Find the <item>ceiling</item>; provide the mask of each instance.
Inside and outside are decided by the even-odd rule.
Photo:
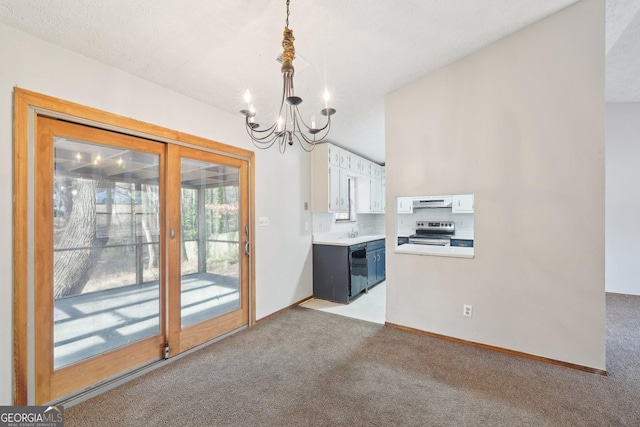
[[[329,140],[377,162],[384,162],[384,96],[389,93],[571,4],[577,0],[291,0],[290,26],[296,38],[296,94],[306,100],[301,106],[302,114],[309,117],[323,107],[321,96],[326,86],[332,94],[330,106],[336,108]],[[242,108],[245,89],[251,89],[259,123],[274,120],[282,90],[279,65],[275,60],[280,53],[286,11],[285,0],[135,0],[0,0],[0,22],[226,111],[236,113]],[[640,102],[640,0],[607,0],[606,53],[606,100],[613,102]],[[238,114],[238,126],[243,126],[243,117]]]

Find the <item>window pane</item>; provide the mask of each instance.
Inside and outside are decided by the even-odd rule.
[[[159,155],[55,137],[55,163],[53,200],[54,258],[53,284],[54,304],[54,367],[59,368],[159,333],[159,223]]]

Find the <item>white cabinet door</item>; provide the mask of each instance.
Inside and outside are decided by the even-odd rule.
[[[342,168],[348,169],[349,168],[350,160],[350,153],[344,150],[340,150],[339,157],[340,164],[338,165]]]
[[[382,167],[379,165],[372,163],[371,166],[371,176],[376,179],[381,179],[382,175]]]
[[[452,213],[474,213],[474,194],[468,194],[466,195],[456,195],[452,196]]]
[[[413,198],[409,197],[398,197],[397,200],[397,213],[402,214],[412,214],[413,212]]]
[[[381,182],[381,195],[382,209],[382,213],[386,213],[386,170],[384,166],[381,169],[382,173]]]
[[[337,166],[340,166],[341,156],[343,152],[343,150],[338,147],[329,144],[328,149],[329,164]]]
[[[348,179],[347,170],[343,169],[339,169],[339,195],[340,199],[339,204],[339,208],[340,212],[348,212],[349,208],[349,184]]]
[[[363,159],[355,154],[351,153],[350,156],[350,160],[349,167],[350,171],[357,173],[362,173],[362,167]]]
[[[372,178],[370,181],[371,203],[370,207],[370,211],[376,213],[382,212],[382,187],[381,180]]]
[[[336,212],[340,210],[340,169],[338,166],[330,165],[329,168],[329,190],[328,194],[329,200],[329,212]]]

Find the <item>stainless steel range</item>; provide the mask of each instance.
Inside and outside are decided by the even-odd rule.
[[[451,237],[455,232],[455,223],[452,221],[418,221],[416,224],[416,233],[410,236],[409,237],[409,243],[412,244],[432,245],[443,246],[450,246]]]

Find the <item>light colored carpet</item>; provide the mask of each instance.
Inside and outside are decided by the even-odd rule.
[[[607,297],[608,314],[608,377],[596,375],[415,334],[364,321],[303,308],[294,308],[117,388],[66,410],[65,426],[457,426],[640,426],[640,298],[611,295]]]

